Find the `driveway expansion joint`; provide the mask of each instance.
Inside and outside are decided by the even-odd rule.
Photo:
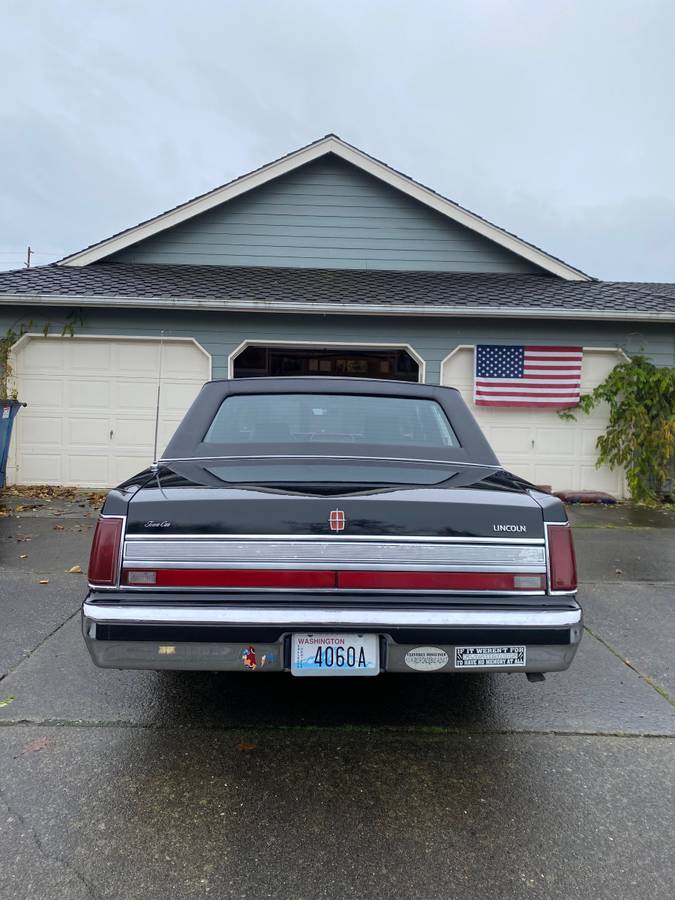
[[[14,817],[30,836],[40,855],[49,862],[60,865],[78,881],[85,889],[88,895],[95,900],[102,900],[101,896],[95,890],[93,886],[72,863],[60,856],[48,852],[43,841],[31,823],[16,808],[8,799],[5,791],[0,785],[0,801],[6,809],[10,817]]]
[[[476,728],[457,726],[431,726],[345,725],[267,725],[240,723],[231,726],[221,725],[189,725],[185,726],[111,720],[5,719],[0,721],[0,734],[3,729],[37,728],[74,729],[111,729],[148,731],[170,734],[238,734],[245,732],[274,735],[279,733],[292,734],[326,733],[347,735],[352,734],[376,734],[380,736],[403,737],[451,737],[460,735],[481,737],[494,735],[511,736],[548,736],[573,737],[675,739],[675,732],[646,731],[537,729],[525,728]]]
[[[42,648],[42,646],[78,615],[80,615],[81,610],[79,608],[59,624],[36,645],[32,649],[28,650],[18,663],[8,669],[7,672],[0,672],[0,683],[7,677],[14,673],[38,651]]]
[[[647,675],[643,674],[631,661],[627,659],[614,647],[594,631],[586,624],[584,630],[607,649],[642,680],[647,684],[660,696],[673,707],[675,707],[675,699],[670,696],[664,687],[660,685]]]

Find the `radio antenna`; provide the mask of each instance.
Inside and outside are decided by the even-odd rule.
[[[160,349],[157,386],[156,409],[155,420],[154,439],[153,462],[153,469],[157,467],[158,438],[160,410],[161,394],[162,369],[163,365],[163,350],[164,332],[162,329],[160,339]]]

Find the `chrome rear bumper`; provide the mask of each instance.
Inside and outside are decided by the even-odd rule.
[[[258,671],[283,671],[288,669],[288,636],[294,632],[346,631],[379,633],[383,644],[383,672],[412,672],[404,660],[408,650],[431,644],[448,652],[448,664],[437,671],[455,672],[455,646],[485,646],[522,645],[527,647],[527,665],[506,668],[490,667],[490,671],[547,672],[568,669],[582,635],[582,611],[575,603],[573,608],[425,608],[339,607],[212,605],[192,606],[97,603],[86,601],[82,613],[83,635],[95,665],[108,668],[245,671],[241,651],[254,644],[258,658],[266,657],[267,664]]]

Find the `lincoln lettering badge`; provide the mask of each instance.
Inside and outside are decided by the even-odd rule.
[[[331,531],[338,532],[345,530],[345,514],[343,510],[336,509],[330,512],[329,521]]]

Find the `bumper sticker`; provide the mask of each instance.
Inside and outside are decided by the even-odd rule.
[[[434,671],[443,668],[448,662],[449,658],[447,652],[440,648],[432,647],[418,647],[408,651],[405,656],[405,662],[408,667],[417,671]]]
[[[469,646],[461,647],[457,646],[455,650],[455,668],[497,668],[522,667],[526,665],[526,646]]]
[[[253,671],[264,668],[268,664],[272,664],[276,657],[271,653],[262,655],[259,660],[254,646],[250,645],[241,649],[241,658],[244,665],[248,670]]]

